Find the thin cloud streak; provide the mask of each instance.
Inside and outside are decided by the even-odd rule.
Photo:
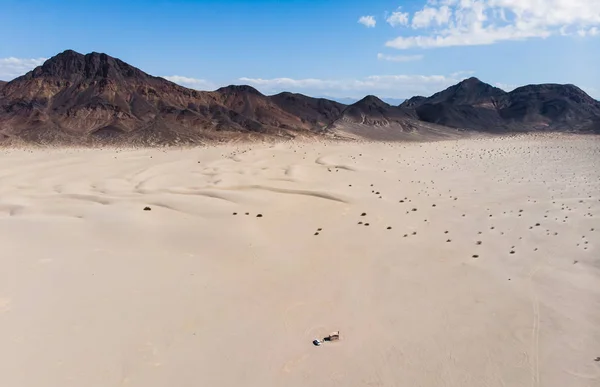
[[[6,58],[0,58],[0,80],[8,81],[25,74],[45,62],[48,58],[21,58],[10,57]]]
[[[374,75],[359,79],[326,79],[308,78],[304,79],[282,78],[267,79],[242,77],[237,80],[241,83],[248,84],[257,88],[267,95],[283,91],[299,92],[311,95],[328,95],[336,97],[345,97],[360,98],[368,94],[383,95],[392,98],[409,98],[415,95],[430,95],[463,80],[457,77],[441,75]]]
[[[377,57],[378,60],[396,62],[405,62],[418,61],[423,59],[423,55],[386,55],[378,52]]]
[[[163,76],[163,78],[180,85],[186,87],[198,90],[215,90],[215,85],[211,82],[206,80],[176,75],[170,76]]]

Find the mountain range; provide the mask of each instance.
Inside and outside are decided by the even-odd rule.
[[[268,96],[249,86],[232,85],[213,91],[199,91],[186,88],[159,77],[152,76],[118,59],[102,53],[81,54],[67,49],[28,73],[9,82],[0,82],[0,143],[124,144],[159,145],[192,144],[208,141],[225,141],[234,139],[287,138],[322,136],[396,139],[427,134],[442,137],[446,134],[467,131],[496,133],[538,131],[557,131],[600,133],[600,103],[575,86],[554,84],[528,85],[506,92],[472,77],[429,97],[415,96],[397,105],[391,105],[372,95],[348,105],[327,99],[286,92]]]

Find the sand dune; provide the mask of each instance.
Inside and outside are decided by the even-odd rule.
[[[0,386],[91,386],[599,386],[600,380],[600,143],[595,137],[537,135],[506,138],[474,138],[425,143],[321,143],[243,144],[191,149],[0,149]],[[314,347],[313,340],[341,330],[341,340]]]

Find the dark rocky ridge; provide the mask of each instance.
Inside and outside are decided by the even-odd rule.
[[[475,77],[471,77],[462,81],[457,84],[437,93],[426,99],[428,103],[434,104],[439,103],[450,103],[456,105],[462,105],[485,106],[490,107],[498,99],[506,95],[505,91],[482,82]]]
[[[282,109],[270,99],[249,86],[229,86],[213,92],[203,92],[185,88],[161,78],[149,75],[140,70],[106,54],[93,53],[84,55],[68,50],[50,59],[32,71],[10,82],[0,90],[0,132],[5,138],[44,143],[51,142],[79,143],[94,142],[126,142],[146,144],[178,144],[227,139],[237,136],[269,136],[289,138],[301,135],[311,135],[320,127],[306,122]]]
[[[131,143],[151,145],[196,143],[208,140],[226,140],[238,137],[269,137],[290,138],[301,136],[331,135],[341,128],[352,126],[354,132],[369,138],[371,128],[385,128],[386,138],[393,138],[395,132],[413,132],[425,127],[440,132],[444,127],[493,132],[539,130],[600,132],[600,104],[574,85],[535,85],[525,86],[508,93],[471,77],[430,97],[414,97],[397,106],[392,106],[371,95],[349,106],[333,101],[286,92],[267,97],[250,86],[227,86],[211,92],[191,90],[158,77],[152,76],[118,59],[100,53],[82,54],[68,50],[46,61],[43,65],[8,83],[0,82],[0,141],[20,141],[40,143]]]
[[[313,98],[300,94],[287,92],[283,92],[269,97],[278,107],[292,115],[298,117],[303,122],[307,123],[316,128],[324,128],[331,123],[338,119],[347,106],[341,103],[322,98]]]
[[[388,104],[377,97],[372,95],[368,95],[361,100],[347,107],[342,113],[341,121],[371,126],[379,126],[402,125],[410,116],[406,111],[397,107]]]
[[[600,103],[574,85],[566,85],[548,84],[523,86],[508,93],[484,83],[475,78],[470,78],[428,98],[414,97],[400,105],[402,109],[406,110],[422,121],[458,128],[492,132],[515,131],[548,130],[598,132],[597,123],[600,117]]]

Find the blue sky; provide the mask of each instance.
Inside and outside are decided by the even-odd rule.
[[[151,74],[163,76],[186,86],[201,89],[210,89],[229,84],[249,84],[268,94],[286,90],[312,95],[357,98],[370,94],[393,98],[406,98],[416,94],[428,95],[472,75],[505,89],[528,83],[575,83],[596,98],[600,98],[600,7],[599,0],[371,0],[295,0],[213,1],[175,0],[80,1],[0,0],[0,79],[9,80],[27,71],[47,58],[67,49],[85,53],[96,51],[115,56]]]

